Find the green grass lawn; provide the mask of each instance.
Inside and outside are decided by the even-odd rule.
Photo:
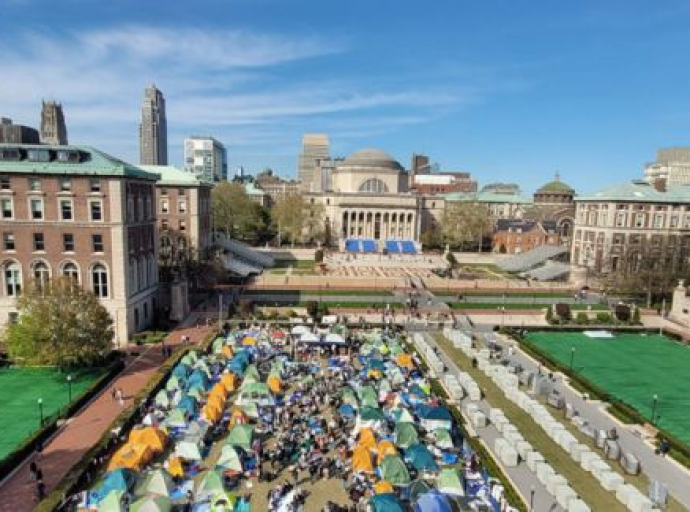
[[[448,305],[454,309],[476,309],[497,310],[501,307],[505,307],[508,310],[517,310],[540,309],[551,307],[551,304],[527,302],[523,303],[506,303],[500,302],[490,303],[468,302],[452,302]],[[570,304],[571,310],[580,311],[587,311],[587,304]],[[597,306],[593,304],[592,311],[597,311]]]
[[[659,426],[690,446],[690,352],[690,348],[663,336],[620,333],[611,338],[590,338],[579,332],[563,333],[531,332],[526,336],[529,341],[564,365],[569,366],[574,347],[573,369],[597,386],[603,389],[611,395],[635,408],[643,417],[651,419],[653,408]],[[659,398],[654,408],[654,394]]]
[[[313,269],[315,262],[314,260],[279,259],[277,259],[271,269],[278,269],[292,267],[295,269]]]
[[[66,374],[50,368],[2,368],[0,372],[0,461],[16,449],[27,437],[39,430],[40,424],[39,397],[43,402],[43,412],[44,418],[54,415],[69,403],[69,388]],[[72,399],[76,400],[104,371],[100,369],[72,372]]]
[[[369,309],[374,307],[374,303],[370,302],[356,301],[343,301],[323,300],[321,301],[331,308],[348,308]],[[297,300],[283,301],[264,301],[260,300],[255,302],[257,306],[275,306],[276,304],[280,307],[307,307],[308,301]],[[400,312],[403,306],[403,304],[399,302],[390,302],[389,305]],[[385,307],[385,303],[379,303],[375,305],[380,309]]]

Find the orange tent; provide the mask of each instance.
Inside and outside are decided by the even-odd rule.
[[[269,377],[267,381],[268,386],[273,393],[277,394],[282,392],[282,384],[280,380],[276,377]]]
[[[402,353],[398,355],[396,359],[396,363],[401,367],[409,368],[413,368],[413,364],[412,359],[410,355],[406,353]]]
[[[128,440],[128,444],[142,444],[147,446],[154,452],[159,453],[164,450],[167,439],[166,433],[159,429],[152,427],[148,427],[140,429],[135,429],[131,431]]]
[[[234,408],[231,415],[229,426],[231,428],[237,424],[245,424],[248,422],[248,418],[246,414],[242,410],[238,408]]]
[[[224,407],[225,401],[225,399],[217,395],[210,395],[206,405],[209,406],[216,408],[222,411]]]
[[[213,404],[206,404],[202,410],[203,416],[211,422],[215,423],[219,421],[222,416],[222,409],[214,406]]]
[[[358,446],[364,447],[372,450],[376,448],[377,443],[376,442],[375,434],[371,428],[362,428],[359,433],[359,441]]]
[[[227,392],[233,392],[236,388],[236,378],[234,374],[230,373],[225,373],[222,377],[219,384],[222,384]]]
[[[368,448],[361,446],[359,446],[354,449],[352,459],[352,469],[355,473],[359,472],[372,473],[374,470],[371,454]]]
[[[381,481],[377,483],[376,483],[374,487],[374,490],[376,494],[380,494],[393,493],[394,489],[391,483],[387,481]]]
[[[256,345],[257,340],[256,339],[256,338],[249,336],[242,338],[242,343],[245,345]]]
[[[228,398],[227,397],[228,392],[225,387],[221,382],[219,382],[214,385],[209,394],[209,396],[216,395],[220,396],[224,399]]]
[[[398,453],[393,442],[386,440],[379,442],[377,449],[377,464],[380,465],[383,460],[386,456],[391,454],[394,455]]]
[[[227,358],[232,358],[234,354],[232,347],[225,345],[222,349],[222,355],[226,357]]]
[[[119,468],[130,469],[137,471],[141,471],[147,462],[151,460],[153,453],[151,449],[146,445],[140,443],[132,444],[129,443],[122,446],[113,456],[108,466],[108,471],[112,471]]]
[[[171,456],[168,462],[168,466],[167,470],[172,477],[177,477],[182,478],[184,475],[184,471],[182,466],[182,462],[180,458],[176,456]]]

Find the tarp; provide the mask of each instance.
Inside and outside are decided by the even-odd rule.
[[[310,332],[310,328],[304,325],[298,325],[294,327],[293,327],[290,333],[294,336],[299,336],[304,334]]]
[[[137,484],[135,488],[135,494],[139,496],[147,495],[169,496],[175,487],[171,475],[165,469],[155,469],[146,472],[141,480]]]
[[[407,422],[398,422],[395,427],[395,431],[396,445],[403,448],[407,448],[412,445],[418,443],[418,435],[414,424]]]
[[[414,444],[405,450],[405,460],[409,461],[417,471],[438,471],[438,466],[433,456],[425,445],[421,444]]]
[[[147,428],[135,429],[131,431],[128,439],[128,443],[133,444],[139,443],[147,446],[155,453],[162,453],[165,447],[167,439],[166,433],[159,429],[152,427],[145,427]]]
[[[374,469],[372,461],[371,453],[368,448],[362,446],[358,446],[353,450],[352,461],[352,468],[353,472],[357,473],[361,472],[368,473],[373,473]]]
[[[129,512],[168,512],[172,510],[171,500],[167,497],[161,496],[155,497],[144,497],[131,504],[129,508]]]
[[[346,343],[344,338],[340,334],[334,333],[330,333],[325,336],[324,341],[324,342],[328,344],[332,344],[341,345]]]
[[[439,474],[436,481],[436,486],[439,491],[448,494],[459,496],[464,496],[465,494],[462,482],[456,470],[448,468],[444,468]]]
[[[320,337],[313,333],[308,332],[303,334],[302,334],[298,340],[302,343],[317,343],[320,341]]]
[[[413,506],[414,512],[452,512],[452,507],[447,497],[443,494],[437,491],[433,491],[421,495]]]
[[[226,439],[225,445],[240,447],[246,451],[250,451],[252,443],[254,430],[252,426],[244,424],[245,425],[235,425]]]
[[[222,409],[213,403],[208,403],[210,404],[206,404],[202,410],[202,416],[210,423],[214,424],[218,422],[222,417]]]
[[[370,505],[373,512],[404,512],[404,509],[400,501],[396,498],[394,494],[386,493],[388,494],[377,494],[372,497],[370,501]]]
[[[167,407],[170,405],[170,401],[167,393],[166,390],[161,389],[155,396],[154,401],[155,404],[160,406],[163,407]]]
[[[359,396],[360,402],[362,406],[374,407],[378,407],[378,395],[374,388],[370,386],[363,386],[359,391]]]
[[[222,349],[221,354],[228,359],[233,357],[234,353],[232,347],[225,345]]]
[[[409,484],[411,480],[410,477],[409,472],[402,458],[398,455],[387,455],[383,460],[379,467],[381,471],[381,477],[394,485],[403,486]]]
[[[198,400],[191,396],[187,395],[182,398],[182,399],[178,405],[177,408],[182,410],[188,414],[193,416],[196,412],[198,407]]]

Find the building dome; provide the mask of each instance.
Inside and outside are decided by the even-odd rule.
[[[556,179],[547,183],[537,190],[537,194],[559,194],[574,195],[576,191],[571,187],[560,180],[560,176],[556,174]]]
[[[403,170],[402,165],[386,152],[378,149],[367,148],[359,150],[353,153],[342,162],[338,167],[356,167],[379,168],[383,168],[397,170]]]

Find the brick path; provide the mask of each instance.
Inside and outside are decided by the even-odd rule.
[[[164,360],[160,345],[149,346],[137,359],[127,361],[128,365],[118,377],[91,402],[71,419],[44,448],[38,464],[42,471],[47,493],[50,493],[67,473],[101,437],[111,423],[125,407],[131,404],[131,400],[150,379]],[[21,468],[0,484],[0,511],[22,512],[31,510],[35,501],[35,485],[29,481],[29,464],[26,460]],[[169,334],[166,340],[166,345],[171,346],[178,345],[183,334],[189,335],[192,343],[197,343],[209,332],[207,327],[199,329],[192,327],[178,329]],[[112,401],[111,394],[113,387],[122,389],[126,404],[122,406]]]

